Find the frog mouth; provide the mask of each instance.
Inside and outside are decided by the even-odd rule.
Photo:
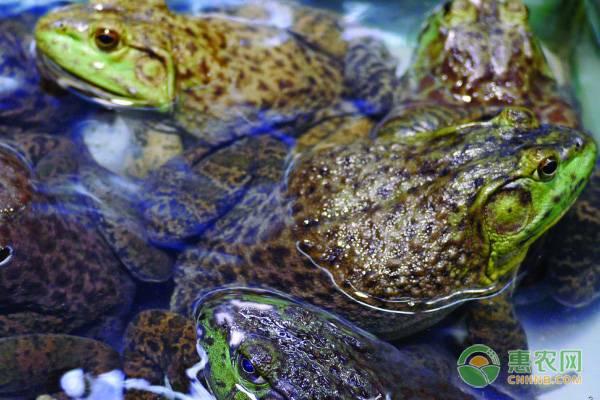
[[[130,98],[127,98],[120,94],[109,90],[99,88],[84,78],[73,73],[62,67],[41,51],[36,51],[37,66],[42,76],[54,82],[60,87],[88,100],[107,108],[112,109],[143,110],[158,111],[158,108],[149,106],[136,101]]]

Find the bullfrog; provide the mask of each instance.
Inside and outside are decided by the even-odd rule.
[[[45,164],[40,149],[54,146],[56,142],[50,139],[45,142],[32,140],[28,159],[15,142],[5,141],[0,142],[0,162],[2,169],[0,204],[0,300],[2,307],[0,318],[0,337],[32,333],[66,333],[81,329],[89,329],[112,316],[117,317],[127,310],[133,295],[134,288],[131,279],[122,269],[120,262],[99,232],[94,227],[93,221],[84,213],[68,208],[40,179],[37,172],[43,173]],[[67,162],[60,167],[64,170],[70,167]],[[37,171],[32,160],[37,161]]]
[[[347,399],[353,398],[436,399],[441,392],[448,399],[471,399],[465,387],[459,388],[454,370],[454,359],[443,351],[427,345],[408,345],[398,349],[340,318],[321,309],[298,302],[281,293],[260,291],[255,289],[237,288],[214,291],[198,300],[190,317],[161,310],[147,310],[138,315],[127,329],[124,365],[127,375],[146,379],[156,383],[167,381],[174,388],[185,392],[190,379],[184,374],[202,358],[206,359],[207,365],[197,373],[216,399]]]
[[[176,175],[184,185],[180,191],[156,190],[148,198],[151,215],[167,215],[161,228],[156,220],[157,237],[171,238],[173,232],[183,234],[170,244],[184,247],[175,267],[175,290],[170,304],[173,310],[186,313],[197,295],[214,287],[229,285],[256,286],[284,291],[311,303],[336,312],[365,329],[386,336],[404,336],[436,321],[461,301],[498,294],[509,283],[531,244],[562,217],[583,189],[594,166],[597,146],[588,135],[568,127],[540,124],[531,111],[520,108],[507,108],[494,119],[442,128],[419,138],[388,136],[372,138],[367,134],[373,123],[361,117],[348,117],[338,124],[314,127],[316,136],[328,138],[298,151],[299,144],[269,136],[245,139],[204,157],[172,160],[158,176]],[[202,183],[203,191],[186,190]],[[324,135],[322,129],[334,129]]]
[[[35,34],[39,59],[47,76],[63,87],[80,92],[100,104],[117,109],[148,109],[173,115],[176,124],[209,145],[220,144],[247,134],[258,133],[291,123],[302,125],[319,118],[321,109],[326,113],[344,113],[347,108],[354,110],[353,104],[343,101],[356,88],[356,98],[366,101],[360,107],[379,113],[391,102],[391,87],[395,79],[387,53],[377,46],[371,52],[361,39],[347,42],[343,39],[340,20],[326,12],[293,5],[280,5],[290,24],[284,28],[245,17],[219,12],[209,12],[194,16],[172,13],[163,0],[141,2],[129,0],[94,0],[87,4],[77,4],[50,12],[37,23]],[[355,82],[355,76],[370,77],[368,85]],[[373,58],[382,62],[364,62]],[[256,2],[254,7],[267,7]],[[372,100],[370,92],[377,94]],[[349,83],[346,91],[345,77]]]
[[[371,134],[412,136],[441,127],[478,119],[488,119],[507,106],[519,106],[531,108],[540,122],[581,128],[576,106],[567,89],[558,83],[551,69],[540,44],[529,26],[527,9],[521,0],[453,0],[443,4],[434,11],[426,21],[418,42],[411,65],[401,79],[395,92],[394,108]]]
[[[55,85],[45,81],[41,78],[36,66],[35,48],[33,38],[33,29],[36,19],[36,15],[29,13],[23,13],[18,15],[0,19],[0,30],[2,34],[0,38],[0,125],[9,125],[13,128],[33,129],[42,128],[52,133],[70,123],[83,111],[82,101]]]
[[[103,238],[131,275],[139,280],[147,282],[161,282],[171,278],[173,260],[170,255],[150,244],[143,230],[142,223],[137,206],[141,184],[134,179],[127,179],[114,174],[98,165],[82,144],[63,134],[53,135],[27,130],[0,127],[1,143],[11,146],[30,162],[35,173],[34,179],[43,185],[44,192],[49,193],[60,206],[89,221],[99,236]]]

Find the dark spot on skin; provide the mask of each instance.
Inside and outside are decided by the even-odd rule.
[[[555,204],[559,204],[561,199],[562,198],[558,195],[557,195],[552,198],[554,199],[552,199]]]
[[[214,339],[212,337],[208,337],[204,340],[205,342],[208,346],[212,346],[214,343]]]

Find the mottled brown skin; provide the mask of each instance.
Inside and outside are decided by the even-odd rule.
[[[151,245],[142,225],[142,219],[136,206],[139,202],[140,183],[134,179],[126,180],[102,168],[93,161],[88,153],[67,137],[0,127],[0,133],[4,143],[9,144],[32,164],[37,179],[44,183],[57,198],[56,201],[71,208],[76,208],[78,213],[85,216],[112,249],[122,263],[135,278],[147,282],[162,282],[171,278],[173,263],[172,257]]]
[[[437,9],[429,18],[422,32],[412,65],[402,78],[396,95],[394,108],[373,134],[380,135],[412,136],[442,127],[493,116],[506,106],[523,106],[533,110],[540,122],[580,128],[580,120],[567,91],[559,86],[550,70],[540,45],[529,27],[527,9],[521,0],[454,0]]]
[[[33,28],[35,24],[35,16],[24,13],[8,18],[0,19],[0,74],[6,81],[7,88],[0,91],[0,125],[9,125],[13,128],[20,127],[27,129],[44,127],[44,129],[53,132],[73,120],[82,110],[81,106],[82,102],[56,86],[42,80],[36,66],[35,55],[32,51],[33,37]]]
[[[139,2],[128,0],[94,0],[88,5],[75,5],[52,12],[37,24],[36,37],[44,59],[50,57],[65,70],[46,69],[55,80],[66,73],[70,78],[103,90],[102,84],[90,81],[80,70],[97,59],[88,60],[77,52],[77,48],[90,48],[87,37],[76,43],[55,45],[47,33],[69,37],[69,29],[77,33],[77,26],[108,26],[127,39],[123,46],[129,46],[136,55],[127,55],[117,60],[109,60],[99,74],[106,73],[108,82],[124,87],[119,98],[132,98],[134,105],[172,111],[179,125],[208,144],[219,144],[245,135],[269,131],[274,126],[303,126],[324,116],[320,113],[344,113],[354,105],[339,100],[346,97],[366,98],[364,108],[373,112],[387,108],[391,100],[391,86],[394,79],[389,54],[385,51],[385,73],[375,75],[364,70],[374,65],[348,64],[348,81],[353,81],[357,71],[362,78],[369,77],[373,83],[362,87],[355,82],[347,89],[344,85],[346,64],[361,56],[369,46],[356,46],[343,40],[340,22],[330,14],[294,5],[288,5],[293,16],[290,28],[282,28],[250,18],[245,10],[235,12],[235,18],[222,13],[209,12],[192,17],[171,12],[163,1],[155,0],[141,7]],[[166,92],[159,100],[146,104],[140,94],[142,87]],[[117,72],[131,70],[135,80],[126,84]],[[271,12],[257,3],[245,8],[258,8],[258,15]],[[383,97],[386,105],[369,105]],[[111,94],[106,92],[101,98],[110,102]],[[145,68],[157,70],[151,76],[145,73]],[[172,89],[164,89],[168,82],[172,82]],[[380,46],[375,56],[381,55]]]
[[[427,140],[412,143],[374,142],[366,138],[349,144],[338,141],[334,130],[327,141],[300,155],[290,165],[288,145],[273,138],[257,138],[248,143],[225,148],[194,167],[193,171],[202,174],[221,171],[223,159],[249,163],[251,172],[244,181],[236,174],[218,185],[232,184],[240,190],[234,197],[221,196],[226,213],[197,233],[198,244],[185,250],[177,261],[175,276],[176,287],[171,305],[174,310],[185,312],[198,294],[210,288],[231,284],[257,286],[280,290],[341,314],[366,329],[386,335],[400,335],[415,331],[441,318],[444,313],[401,315],[389,311],[415,312],[474,297],[462,289],[478,289],[482,295],[494,293],[508,283],[508,278],[486,280],[489,250],[482,224],[485,207],[475,213],[470,210],[482,188],[511,181],[519,169],[519,161],[528,148],[562,148],[561,154],[571,154],[586,139],[573,131],[557,127],[528,128],[509,126],[479,129],[476,123],[459,129],[460,133],[435,135]],[[270,149],[270,157],[263,161],[259,149]],[[365,127],[350,117],[350,126]],[[570,184],[575,192],[584,180]],[[377,312],[364,304],[385,309]],[[185,215],[197,212],[192,205]],[[317,131],[319,138],[329,136]],[[329,273],[340,289],[333,285]]]
[[[185,393],[189,391],[189,380],[186,375],[186,370],[198,362],[199,358],[196,348],[196,329],[194,321],[178,314],[170,313],[163,310],[148,310],[137,315],[131,322],[125,334],[123,360],[124,358],[124,373],[131,378],[141,378],[156,384],[163,384],[165,379],[168,379],[173,390]],[[133,391],[127,394],[127,399],[153,399],[161,397],[152,394]]]
[[[86,202],[92,212],[99,231],[128,271],[137,279],[146,282],[164,282],[171,278],[173,266],[173,258],[165,252],[151,245],[143,223],[138,206],[140,199],[141,183],[130,179],[125,180],[95,165],[90,165],[80,169],[77,179],[90,191],[91,196],[85,196],[82,200]]]
[[[118,353],[107,345],[93,340],[74,336],[46,334],[47,335],[21,335],[0,339],[0,398],[33,398],[37,395],[48,393],[58,393],[60,389],[59,384],[61,376],[66,372],[75,369],[81,368],[87,373],[95,375],[121,368],[121,361]]]
[[[86,213],[72,209],[58,198],[47,192],[47,188],[39,179],[31,164],[9,145],[3,144],[0,150],[2,167],[8,174],[2,178],[2,209],[0,229],[0,245],[2,249],[2,265],[0,269],[0,300],[2,307],[0,318],[0,338],[17,334],[55,332],[68,333],[100,321],[104,316],[118,313],[127,308],[133,292],[133,283],[121,268],[121,264],[103,238],[94,227],[93,222]],[[52,146],[53,140],[49,139],[44,145]]]

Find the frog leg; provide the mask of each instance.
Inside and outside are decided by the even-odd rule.
[[[365,37],[351,40],[348,46],[348,50],[345,55],[344,72],[345,89],[348,97],[355,99],[359,109],[367,115],[385,115],[392,107],[395,89],[398,83],[395,73],[396,66],[392,57],[384,43],[373,38]]]
[[[83,168],[80,174],[80,180],[92,196],[85,196],[94,212],[95,221],[101,234],[126,268],[136,278],[145,282],[163,282],[171,278],[173,260],[167,253],[153,246],[145,233],[144,221],[140,212],[136,206],[139,202],[140,184],[131,180],[124,181],[117,176],[99,167]]]
[[[498,295],[487,299],[478,300],[469,305],[466,321],[467,327],[467,345],[478,344],[485,344],[494,350],[500,358],[502,367],[500,374],[493,385],[507,391],[516,392],[521,396],[529,393],[535,388],[530,388],[525,385],[507,385],[508,371],[509,351],[529,349],[526,333],[515,312],[511,301],[512,287]],[[532,398],[528,394],[527,398]]]
[[[270,178],[267,170],[283,172],[283,166],[287,153],[287,145],[281,141],[270,136],[263,135],[255,137],[244,138],[208,154],[203,147],[198,154],[195,149],[187,152],[182,156],[172,160],[149,176],[143,190],[142,209],[150,240],[165,246],[176,247],[186,240],[201,234],[218,219],[227,213],[243,194],[251,183]]]
[[[394,107],[377,125],[371,133],[372,137],[378,137],[400,139],[418,139],[422,137],[426,137],[432,132],[448,127],[473,121],[479,120],[485,117],[484,109],[478,107],[470,108],[435,105],[430,103],[408,103]]]
[[[69,138],[53,135],[37,133],[16,133],[12,134],[3,135],[3,140],[8,140],[8,143],[21,153],[31,164],[35,168],[37,176],[41,179],[48,179],[63,174],[75,173],[79,167],[81,159],[77,156],[80,152],[77,147]]]
[[[206,8],[200,11],[211,13],[220,13],[258,23],[286,29],[302,37],[304,41],[336,58],[342,58],[345,54],[347,45],[342,36],[344,29],[341,23],[342,15],[327,10],[304,6],[297,1],[273,1],[249,0],[238,6],[226,6]],[[292,15],[288,25],[281,26],[282,16]]]
[[[525,332],[519,321],[514,311],[511,299],[511,290],[506,290],[505,292],[493,297],[476,301],[469,306],[467,317],[468,341],[471,344],[480,343],[485,344],[491,347],[503,358],[507,355],[508,350],[527,349],[528,346]]]
[[[600,295],[600,242],[600,169],[597,165],[588,185],[572,208],[550,232],[542,252],[542,265],[548,273],[554,299],[564,305],[571,307],[580,307],[588,305]]]
[[[67,371],[82,368],[84,372],[96,375],[116,369],[121,367],[119,355],[115,350],[102,342],[75,336],[47,334],[43,335],[21,335],[0,339],[0,397],[21,397],[33,398],[37,395],[48,393],[56,393],[60,391],[59,383],[62,375]]]
[[[140,313],[133,320],[126,331],[123,356],[125,373],[128,377],[145,379],[153,384],[163,385],[166,379],[174,390],[184,393],[188,392],[189,381],[185,371],[199,361],[199,356],[196,350],[196,331],[194,322],[178,314],[162,310],[148,310]],[[143,394],[140,398],[157,398],[153,395]]]

